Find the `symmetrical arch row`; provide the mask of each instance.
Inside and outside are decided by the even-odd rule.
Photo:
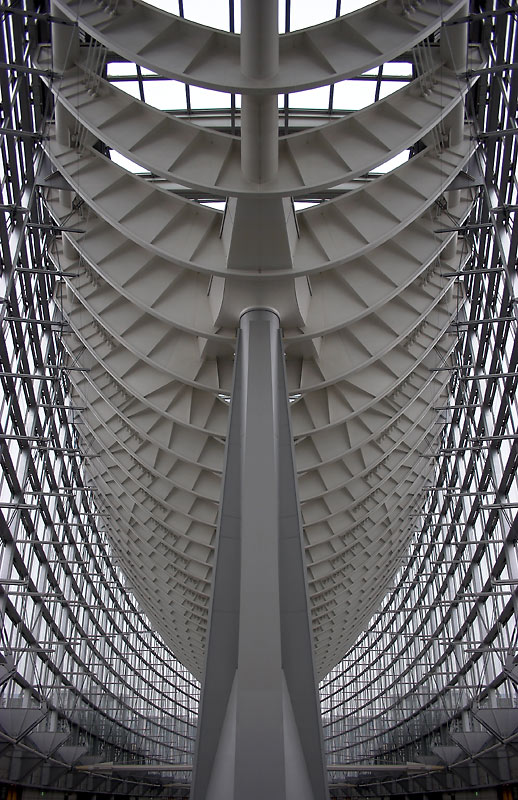
[[[353,13],[323,24],[281,36],[279,43],[279,70],[276,75],[263,78],[247,75],[240,63],[239,35],[203,26],[154,8],[143,2],[117,2],[116,8],[107,4],[103,6],[94,0],[56,0],[56,8],[109,50],[118,53],[126,59],[165,76],[188,83],[227,92],[259,94],[293,92],[329,84],[370,69],[412,49],[462,8],[464,0],[449,1],[443,4],[433,0],[422,0],[411,7],[402,2],[387,2],[383,0]]]
[[[1,222],[3,343],[0,378],[5,396],[1,408],[0,598],[4,635],[0,669],[2,766],[9,781],[37,789],[187,797],[190,772],[131,772],[130,764],[172,759],[189,768],[197,709],[198,685],[164,645],[128,590],[141,579],[140,569],[122,579],[112,546],[140,559],[144,545],[175,551],[181,591],[179,621],[189,638],[204,628],[207,578],[187,566],[203,567],[202,549],[211,547],[217,499],[232,359],[230,333],[221,330],[229,351],[205,362],[197,376],[175,371],[173,379],[214,396],[217,422],[205,433],[204,406],[186,415],[184,402],[154,418],[125,385],[138,362],[163,370],[158,338],[149,347],[120,320],[134,303],[140,314],[170,321],[200,349],[219,337],[185,317],[168,317],[167,291],[136,300],[137,267],[124,286],[114,263],[103,276],[83,234],[68,233],[65,243],[34,186],[50,173],[33,160],[34,138],[4,134],[0,143],[3,165]],[[396,250],[406,291],[425,274],[434,330],[451,334],[447,339],[415,326],[414,334],[425,357],[415,369],[404,347],[376,373],[343,372],[342,386],[335,384],[335,373],[318,374],[306,357],[289,365],[302,497],[307,501],[306,535],[315,624],[319,632],[322,663],[332,663],[351,639],[350,630],[337,637],[332,616],[352,607],[336,576],[346,580],[351,560],[360,572],[367,556],[379,558],[378,585],[388,592],[380,610],[373,594],[364,605],[374,615],[367,630],[322,684],[322,708],[330,765],[363,764],[366,770],[330,771],[333,797],[464,791],[517,780],[511,749],[516,746],[516,502],[516,270],[518,231],[514,228],[516,136],[492,136],[484,142],[483,187],[466,193],[453,219],[439,194],[432,229],[461,228],[455,255],[435,262],[434,271],[413,266],[403,245]],[[515,77],[501,65],[516,61],[516,19],[504,13],[487,22],[491,73],[482,76],[474,98],[478,131],[512,129],[516,112]],[[11,110],[5,128],[27,132],[41,129],[44,92],[35,76],[12,69],[0,72],[3,108]],[[376,442],[379,435],[391,455],[408,439],[410,456],[398,489],[386,489],[393,509],[375,497],[344,530],[337,501],[349,490],[356,501],[375,479],[389,483],[399,474],[388,470]],[[27,64],[29,37],[37,33],[18,16],[6,14],[1,21],[4,63]],[[389,281],[360,295],[360,258],[354,282],[349,273],[347,294],[356,293],[347,318],[354,322],[367,316],[369,304],[381,308],[397,295]],[[57,306],[66,308],[72,324],[97,353],[125,347],[129,372],[108,374],[73,336]],[[459,311],[456,323],[432,301],[454,279],[463,286],[454,292]],[[132,530],[144,516],[152,521],[152,541],[120,539],[119,518]],[[108,222],[73,210],[58,224],[81,229],[94,220],[111,237]],[[413,530],[409,556],[394,579],[389,570],[404,548],[406,525]],[[455,154],[451,148],[418,156],[410,170],[429,158],[437,163]],[[56,214],[63,185],[47,190],[46,201]],[[439,250],[455,237],[452,230],[434,235]],[[163,519],[170,513],[183,520],[168,532]],[[47,145],[57,163],[71,151]],[[217,224],[218,213],[199,206],[199,213]],[[91,478],[95,475],[109,499],[101,500]],[[404,533],[385,541],[389,523]],[[99,457],[114,446],[116,465]],[[120,762],[120,771],[102,768],[102,761]],[[319,208],[299,217],[299,223],[318,216]],[[367,772],[373,761],[387,770]],[[100,159],[96,152],[84,151],[83,158]],[[293,339],[310,338],[300,327]],[[186,536],[186,520],[193,525],[193,537]],[[81,420],[83,401],[92,411]],[[439,417],[428,417],[430,408],[439,408]],[[150,506],[150,484],[158,487]],[[441,387],[449,382],[449,401]]]
[[[240,86],[233,66],[239,37],[204,28],[137,3],[107,7],[59,2],[53,6],[70,23],[54,29],[53,44],[39,47],[35,64],[54,73],[45,80],[56,100],[55,121],[44,143],[45,152],[65,183],[47,190],[45,199],[56,224],[67,229],[50,256],[68,284],[57,301],[77,337],[66,342],[71,364],[79,358],[86,371],[73,375],[74,388],[86,410],[83,421],[88,446],[102,453],[93,470],[113,520],[113,539],[128,575],[140,574],[141,602],[182,661],[198,678],[202,675],[236,331],[241,310],[259,305],[275,308],[281,317],[293,422],[318,674],[323,676],[361,629],[394,571],[408,531],[407,513],[410,500],[424,482],[422,456],[436,430],[434,403],[438,403],[448,375],[436,369],[449,359],[453,343],[449,322],[463,300],[446,274],[470,258],[457,236],[478,195],[470,168],[478,143],[475,130],[465,125],[465,106],[485,57],[479,38],[469,45],[466,24],[451,25],[466,10],[459,4],[421,5],[413,11],[381,3],[305,32],[280,38],[280,71],[273,82],[260,78],[243,98],[237,131],[207,117],[158,110],[114,86],[105,62],[134,57],[134,63],[189,83],[192,71],[171,66],[176,58],[196,63],[194,84],[214,89],[219,68],[232,78],[217,87],[233,92]],[[389,58],[412,60],[415,68],[403,87],[363,109],[309,125],[280,137],[277,107],[258,142],[251,121],[263,102],[257,95],[291,92],[289,60],[297,59],[300,87],[327,84],[361,73]],[[334,66],[326,79],[312,69],[318,40]],[[260,163],[272,142],[277,166],[273,173],[252,168],[250,158]],[[142,169],[139,177],[110,162],[119,153]],[[313,196],[316,207],[297,211],[295,196]],[[164,48],[164,42],[181,29],[183,46]],[[225,198],[224,213],[200,200]],[[382,165],[409,150],[397,169]],[[322,202],[321,192],[335,186],[335,198]],[[186,49],[201,47],[193,62]],[[354,30],[355,46],[346,46]]]

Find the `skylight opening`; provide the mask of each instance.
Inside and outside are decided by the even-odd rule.
[[[392,171],[407,161],[408,161],[410,154],[410,150],[406,149],[397,155],[382,164],[378,166],[374,169],[369,174],[375,175],[380,174],[386,174]]]
[[[411,78],[413,75],[413,64],[410,62],[388,62],[383,65],[383,72],[384,76],[393,76],[398,77],[403,76]]]
[[[120,166],[130,173],[135,174],[151,175],[151,172],[135,162],[126,157],[114,149],[109,150],[110,159],[116,164]]]
[[[117,88],[121,90],[127,94],[137,99],[140,99],[140,91],[139,84],[137,80],[133,81],[111,81],[112,85]]]
[[[184,16],[188,19],[198,23],[212,27],[229,31],[230,25],[229,4],[228,0],[184,0],[183,4]],[[234,2],[234,14],[238,19],[235,21],[240,21],[240,2]],[[236,31],[240,29],[236,27]]]
[[[329,85],[278,96],[279,109],[320,114],[329,112],[346,113],[360,110],[392,94],[405,86],[412,79],[413,67],[411,61],[394,61],[368,70],[360,77],[337,82],[330,91]],[[200,112],[230,112],[232,108],[238,111],[241,107],[241,96],[191,85],[186,87],[183,82],[161,77],[150,70],[125,61],[109,62],[107,71],[113,85],[136,99],[143,100],[151,106],[166,112],[197,112],[196,120]],[[303,20],[305,25],[321,21],[323,16],[336,12],[336,0],[323,0],[316,8],[308,9],[308,3],[294,1],[290,9],[293,20]],[[184,1],[185,16],[206,23],[213,17],[221,21],[221,16],[228,7],[227,0],[210,5],[212,11],[208,11],[207,2]],[[356,3],[352,0],[351,4],[342,2],[340,11],[347,13]],[[280,4],[285,11],[285,4]],[[171,2],[167,10],[171,10]]]
[[[342,15],[350,13],[373,4],[379,0],[341,0],[341,11]]]
[[[311,109],[318,110],[327,111],[329,107],[329,97],[330,91],[329,86],[325,86],[293,93],[289,94],[289,104],[290,108],[307,110]],[[279,99],[282,99],[284,96],[280,94]]]
[[[136,66],[134,63],[123,61],[114,61],[107,64],[107,74],[108,78],[117,77],[137,77],[137,71]]]
[[[336,14],[336,0],[321,0],[317,3],[310,3],[299,0],[292,0],[291,6],[290,23],[290,30],[292,31],[319,24],[335,18]],[[284,22],[279,13],[279,31],[285,31]],[[285,3],[279,3],[279,7],[285,9]]]
[[[151,6],[168,12],[179,16],[179,9],[178,0],[141,0],[146,4]]]
[[[222,109],[226,110],[230,109],[231,96],[229,93],[201,88],[196,86],[190,86],[190,97],[191,107],[193,110],[218,109]]]
[[[375,102],[376,86],[376,82],[357,79],[349,79],[338,82],[334,85],[333,104],[334,109],[347,110],[352,111],[359,110],[370,105]]]
[[[199,200],[199,204],[211,208],[218,211],[224,212],[226,205],[226,201],[222,200],[223,201],[205,200]]]
[[[145,102],[157,109],[162,110],[182,110],[187,108],[186,93],[185,84],[179,81],[166,79],[157,79],[159,80],[143,81],[144,88]]]
[[[336,17],[337,5],[336,0],[321,0],[317,3],[310,3],[305,0],[292,0],[290,8],[290,16],[286,25],[286,5],[283,1],[279,3],[279,32],[294,31],[326,22]],[[183,0],[183,11],[186,19],[221,30],[230,31],[230,25],[229,0]],[[370,5],[379,0],[342,0],[339,4],[339,13],[343,15]],[[179,3],[175,0],[141,0],[149,5],[179,16]],[[239,33],[241,29],[240,4],[239,0],[233,0],[233,31]]]
[[[400,89],[407,85],[407,81],[382,81],[380,88],[379,99],[382,99],[394,93]]]
[[[305,210],[321,204],[322,201],[294,201],[294,209],[296,212]]]

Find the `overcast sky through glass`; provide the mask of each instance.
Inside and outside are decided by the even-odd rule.
[[[376,81],[352,79],[340,81],[334,85],[331,102],[329,85],[290,94],[288,100],[285,95],[279,95],[279,107],[302,111],[306,110],[327,112],[331,107],[336,111],[350,112],[361,109],[403,87],[412,74],[412,65],[404,63],[384,65],[383,76],[390,76],[392,80],[382,81],[376,97]],[[182,82],[161,78],[145,68],[140,68],[141,85],[135,64],[120,62],[113,62],[108,65],[108,76],[116,86],[134,97],[162,110],[171,111],[187,110],[186,89]],[[326,22],[336,17],[337,0],[291,0],[289,27],[291,31]],[[183,13],[186,18],[204,25],[230,30],[229,0],[183,0]],[[196,112],[207,110],[230,110],[230,94],[193,86],[188,89],[190,110]],[[179,14],[179,0],[141,0],[149,4],[173,14]],[[372,3],[377,0],[341,0],[341,14],[349,13]],[[376,171],[387,171],[393,169],[408,158],[407,150]],[[286,2],[279,1],[279,31],[283,33],[286,29]],[[119,154],[113,153],[112,158],[130,171],[143,171]],[[236,33],[240,31],[240,0],[235,0],[234,23]],[[239,109],[241,105],[241,95],[234,95],[234,108]],[[375,68],[364,74],[374,77],[378,75],[379,69]]]
[[[291,13],[290,26],[291,30],[295,30],[320,23],[334,18],[336,14],[336,0],[291,0]],[[229,29],[229,5],[228,0],[183,0],[184,16],[189,19],[213,27]],[[178,0],[143,0],[154,6],[175,14],[179,14]],[[342,0],[342,14],[348,13],[376,1],[374,0]],[[285,2],[279,2],[279,32],[285,32]],[[236,0],[235,5],[235,29],[238,33],[240,29],[240,1]]]

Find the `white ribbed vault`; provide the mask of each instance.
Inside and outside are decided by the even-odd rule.
[[[463,13],[464,1],[408,3],[387,0],[313,29],[280,37],[278,70],[271,76],[254,77],[241,71],[239,38],[157,11],[137,0],[102,5],[90,0],[56,0],[54,11],[78,23],[57,29],[53,55],[42,47],[37,62],[64,74],[50,84],[57,100],[56,123],[46,144],[47,154],[70,188],[48,191],[48,203],[56,219],[70,230],[52,256],[70,276],[61,303],[76,336],[70,339],[70,356],[87,369],[73,374],[75,388],[85,405],[85,437],[100,457],[92,460],[92,472],[104,496],[115,547],[142,603],[180,660],[198,677],[203,670],[213,555],[237,325],[243,309],[260,305],[278,310],[283,331],[306,552],[317,672],[322,677],[336,664],[368,619],[395,572],[410,531],[409,515],[425,479],[436,405],[448,375],[436,369],[447,361],[452,342],[447,331],[459,302],[448,277],[468,255],[457,242],[455,230],[468,215],[475,195],[465,174],[476,144],[464,121],[464,100],[470,84],[465,70],[481,65],[479,49],[467,50],[465,26],[444,26],[453,15]],[[262,178],[247,167],[255,139],[247,127],[242,139],[152,108],[113,87],[94,67],[93,45],[79,45],[78,28],[110,51],[164,75],[205,87],[247,93],[250,106],[280,93],[329,84],[418,49],[414,79],[399,91],[365,109],[279,138],[277,169]],[[132,175],[108,159],[99,143],[111,146],[152,173],[152,180]],[[182,187],[227,201],[225,214],[183,197],[173,189]],[[314,195],[336,186],[335,198],[295,214],[292,197]],[[365,176],[410,146],[414,157],[388,174]],[[258,152],[278,134],[276,105],[275,122],[256,142]]]

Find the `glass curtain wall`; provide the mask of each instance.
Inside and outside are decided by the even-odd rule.
[[[438,792],[500,786],[516,781],[515,747],[517,739],[518,631],[517,425],[516,256],[518,229],[514,223],[517,206],[516,71],[517,28],[515,11],[499,3],[488,3],[474,9],[470,23],[471,35],[484,43],[490,57],[467,104],[467,112],[475,122],[481,143],[474,166],[479,199],[471,217],[459,233],[470,257],[456,276],[463,296],[453,328],[458,339],[449,387],[449,401],[437,409],[437,435],[422,456],[430,465],[425,495],[416,498],[413,539],[389,594],[368,628],[344,659],[321,685],[324,729],[331,764],[392,764],[385,772],[331,771],[336,797]]]
[[[63,188],[39,147],[53,113],[50,94],[30,59],[34,46],[49,39],[52,22],[45,2],[26,0],[2,7],[0,76],[2,102],[0,244],[2,250],[1,363],[0,601],[3,619],[0,664],[0,760],[2,784],[74,792],[188,797],[199,687],[163,643],[138,607],[109,543],[110,520],[89,476],[95,456],[83,435],[78,398],[72,392],[70,372],[83,369],[79,353],[73,362],[67,356],[68,325],[59,310],[67,279],[52,256],[61,232],[45,207],[44,193]],[[481,146],[465,180],[477,187],[478,201],[471,217],[459,232],[466,253],[458,272],[458,316],[452,327],[457,340],[447,402],[437,408],[436,434],[421,453],[430,470],[426,492],[415,498],[413,539],[391,589],[364,634],[320,686],[332,797],[407,795],[501,788],[516,781],[518,556],[517,551],[517,431],[516,256],[518,244],[516,166],[517,26],[515,9],[495,0],[472,7],[470,37],[487,48],[488,62],[467,99],[467,113],[475,122]],[[239,98],[178,85],[127,62],[112,61],[106,53],[105,75],[118,86],[163,109],[179,109],[202,124],[233,132],[239,126]],[[347,84],[279,98],[281,120],[287,132],[376,101],[411,78],[416,67],[408,60],[387,64]],[[296,4],[283,5],[283,30],[297,27]],[[239,29],[233,2],[228,5],[228,30]],[[303,198],[304,204],[323,202],[332,192]],[[334,4],[328,16],[348,12],[345,3]],[[188,2],[179,4],[178,13],[189,16]],[[196,197],[199,202],[215,203],[216,198]]]
[[[30,2],[2,12],[0,81],[2,93],[1,232],[2,261],[0,446],[1,450],[0,501],[0,602],[2,617],[0,653],[0,780],[29,787],[146,795],[186,796],[189,771],[138,774],[92,771],[101,762],[191,764],[195,732],[199,686],[168,650],[138,608],[106,537],[110,522],[89,476],[89,465],[96,456],[83,442],[78,403],[71,393],[69,372],[81,369],[80,359],[73,363],[66,357],[67,324],[59,312],[59,298],[65,290],[64,277],[49,255],[60,232],[45,209],[43,193],[55,179],[39,148],[52,108],[37,71],[30,66],[30,53],[36,42],[48,38],[49,20],[44,6]]]

